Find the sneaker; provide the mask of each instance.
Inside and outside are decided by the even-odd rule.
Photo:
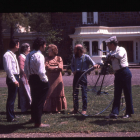
[[[122,117],[123,118],[128,118],[132,116],[128,114],[127,114]]]
[[[109,116],[106,116],[105,119],[111,119],[109,118],[116,119],[117,119],[117,116],[119,115],[111,113],[110,112]]]

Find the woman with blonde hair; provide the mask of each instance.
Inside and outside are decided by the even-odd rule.
[[[67,109],[67,103],[64,92],[64,86],[63,82],[62,75],[61,71],[63,70],[63,61],[61,57],[56,55],[58,54],[58,51],[57,46],[53,44],[50,44],[48,47],[48,55],[49,55],[45,60],[45,65],[47,72],[47,74],[49,82],[49,89],[44,105],[43,111],[56,113],[64,109]]]

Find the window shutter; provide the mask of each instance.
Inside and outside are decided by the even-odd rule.
[[[98,12],[94,12],[94,25],[95,23],[98,24]]]
[[[82,12],[82,22],[83,24],[87,24],[87,12]]]

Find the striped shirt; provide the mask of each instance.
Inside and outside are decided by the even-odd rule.
[[[89,64],[90,65],[94,66],[96,63],[92,60],[90,56],[86,54],[81,55],[83,56],[77,58],[73,57],[71,63],[71,68],[72,72],[77,71],[85,71],[89,68]],[[83,64],[82,66],[82,62],[83,60]],[[84,61],[83,59],[84,57]]]
[[[48,79],[46,75],[45,64],[45,59],[43,55],[40,50],[37,51],[33,50],[33,51],[29,53],[26,57],[24,69],[24,71],[28,79],[29,79],[29,76],[33,74],[35,74],[39,75],[40,79],[44,82],[48,82]]]
[[[19,74],[20,71],[19,68],[18,62],[16,56],[12,51],[8,50],[3,56],[3,62],[4,70],[6,71],[7,75],[13,82],[17,81],[15,78],[14,74]]]
[[[120,69],[124,67],[127,67],[128,65],[127,53],[125,49],[125,48],[117,46],[115,50],[111,52],[111,55],[115,56],[114,60],[112,59],[111,58],[112,63],[112,67],[114,71],[115,69],[115,71]]]

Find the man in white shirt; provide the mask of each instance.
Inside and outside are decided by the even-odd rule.
[[[6,79],[6,83],[8,87],[8,96],[6,106],[6,111],[7,121],[10,122],[14,122],[17,121],[13,118],[15,118],[14,109],[14,103],[16,98],[16,94],[18,90],[19,84],[19,67],[18,62],[16,57],[15,52],[17,52],[19,48],[19,40],[17,39],[12,39],[10,42],[9,46],[9,50],[3,55],[3,62],[4,70],[5,70],[7,75]]]
[[[26,58],[25,63],[24,70],[26,75],[29,80],[29,84],[30,84],[32,100],[31,109],[31,122],[33,122],[35,123],[35,127],[49,127],[49,125],[47,124],[43,124],[41,123],[41,119],[43,108],[44,103],[45,101],[49,86],[48,81],[48,79],[46,75],[45,64],[45,59],[42,53],[43,52],[44,52],[46,47],[46,43],[44,39],[42,38],[37,38],[34,40],[33,47],[34,50],[29,53]]]
[[[124,116],[123,117],[123,118],[127,118],[131,117],[131,114],[134,114],[132,99],[131,81],[131,79],[132,75],[130,69],[129,71],[128,64],[127,53],[125,49],[125,48],[117,46],[118,41],[117,40],[116,36],[113,36],[111,37],[105,41],[108,47],[109,51],[111,51],[111,55],[107,57],[111,60],[112,64],[112,67],[115,72],[114,89],[114,100],[111,113],[110,115],[105,118],[117,118],[117,117],[119,113],[120,103],[122,91],[123,89],[124,93],[126,104],[126,111]]]

